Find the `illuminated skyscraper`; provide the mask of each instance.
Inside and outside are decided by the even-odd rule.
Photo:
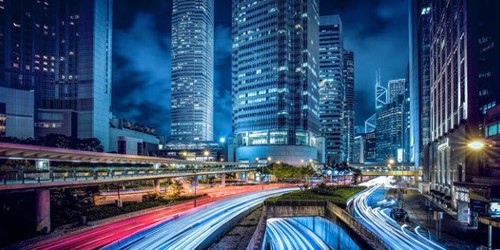
[[[245,160],[254,162],[256,158],[265,159],[270,156],[272,160],[304,165],[308,161],[317,159],[316,137],[319,131],[318,107],[319,95],[318,91],[319,75],[318,41],[319,12],[317,0],[269,0],[265,1],[243,0],[233,0],[232,9],[233,55],[232,59],[233,123],[233,131],[236,143],[236,160]]]
[[[345,101],[344,110],[346,122],[346,137],[347,141],[346,145],[347,153],[347,161],[351,163],[353,156],[353,152],[355,132],[354,119],[355,116],[354,101],[354,52],[352,51],[344,50],[344,69],[345,95]]]
[[[379,109],[383,107],[387,102],[387,89],[381,85],[381,71],[379,68],[376,72],[376,76],[375,93],[375,105],[376,109]]]
[[[214,45],[214,0],[174,0],[172,18],[172,50],[171,91],[171,128],[173,141],[213,141],[213,89]]]
[[[338,15],[320,16],[320,33],[319,37],[320,45],[320,109],[320,130],[322,135],[326,140],[326,150],[328,163],[339,163],[347,160],[347,130],[348,120],[344,111],[346,107],[346,93],[344,73],[344,62],[343,39],[342,22]]]
[[[23,94],[23,99],[14,100],[0,99],[0,103],[7,103],[7,110],[13,110],[9,103],[16,103],[21,106],[34,105],[35,137],[54,133],[81,138],[97,137],[107,151],[109,142],[109,124],[111,116],[112,58],[112,0],[53,0],[49,1],[13,0],[0,1],[0,34],[0,85],[7,88],[34,92],[34,100],[28,100],[29,94]],[[18,116],[15,120],[29,122],[26,117]],[[7,115],[7,132],[9,127],[9,115]],[[24,107],[18,107],[18,111]]]
[[[420,15],[411,19],[414,26],[427,18],[429,37],[429,51],[418,54],[420,58],[424,57],[421,63],[429,62],[430,129],[429,154],[428,166],[424,167],[424,179],[428,185],[426,189],[445,205],[457,211],[457,219],[464,222],[477,222],[477,216],[489,216],[486,212],[487,203],[500,197],[495,195],[496,175],[493,170],[497,165],[490,165],[489,160],[499,151],[496,147],[499,139],[494,137],[498,127],[490,120],[487,114],[498,109],[500,102],[500,46],[500,34],[497,27],[500,20],[500,2],[492,0],[478,1],[431,1],[419,8],[412,11],[412,15]],[[473,141],[485,136],[489,139],[484,141],[491,146],[483,148],[481,152],[475,152],[467,145]],[[416,0],[413,6],[419,6]],[[422,15],[430,15],[424,19]],[[418,50],[411,55],[417,55]],[[489,124],[485,126],[485,119]]]

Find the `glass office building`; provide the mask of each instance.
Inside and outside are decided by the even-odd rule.
[[[214,0],[174,0],[172,16],[172,37],[171,104],[171,141],[213,141],[213,93],[214,41]]]
[[[410,113],[411,125],[410,143],[412,152],[410,161],[414,162],[416,167],[424,167],[423,181],[428,181],[428,168],[429,164],[428,160],[429,156],[428,151],[430,139],[430,33],[430,19],[431,13],[430,0],[411,0],[409,3],[409,36],[410,47],[409,75]]]
[[[83,138],[95,137],[99,139],[107,151],[109,136],[109,121],[111,117],[111,92],[112,14],[112,0],[90,0],[86,1],[70,0],[51,0],[39,1],[17,0],[0,1],[0,26],[2,27],[0,39],[0,85],[9,88],[34,91],[35,121],[35,137],[54,133]]]
[[[354,149],[355,127],[354,116],[355,118],[354,103],[354,51],[344,50],[344,68],[345,94],[345,102],[344,109],[346,125],[347,147],[346,145],[347,155],[347,162],[353,162],[354,153]]]
[[[316,137],[319,131],[319,59],[318,54],[319,38],[318,34],[319,24],[318,0],[283,1],[279,0],[258,1],[242,0],[232,0],[232,35],[233,41],[232,74],[233,107],[232,118],[236,147],[236,160],[254,162],[257,158],[262,159],[269,157],[274,161],[281,161],[299,165],[317,159]]]
[[[320,45],[319,51],[320,59],[319,61],[320,67],[320,130],[326,141],[327,163],[339,163],[347,160],[347,129],[348,121],[344,111],[346,107],[346,92],[344,74],[344,58],[342,30],[342,22],[338,15],[320,17],[319,39]]]

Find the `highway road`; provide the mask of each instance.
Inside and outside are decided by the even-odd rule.
[[[260,191],[261,185],[256,185],[252,186],[240,186],[221,188],[215,188],[208,190],[199,193],[208,193],[208,196],[197,199],[198,208],[194,209],[192,200],[183,202],[180,204],[170,206],[126,218],[108,222],[83,230],[52,239],[47,240],[31,246],[24,249],[52,250],[55,249],[96,249],[126,237],[133,234],[162,223],[166,221],[172,220],[184,214],[192,213],[200,209],[205,205],[216,201],[243,194]],[[265,189],[275,188],[284,185],[265,185]]]
[[[268,190],[246,194],[222,200],[203,206],[203,208],[195,212],[184,215],[174,220],[164,222],[144,231],[130,236],[122,240],[112,243],[103,249],[177,249],[181,250],[190,249],[195,249],[210,240],[211,235],[215,232],[222,226],[238,215],[262,203],[265,199],[286,193],[298,189],[296,188],[279,189]]]
[[[266,238],[269,243],[270,248],[273,250],[297,249],[308,250],[327,250],[331,249],[321,238],[312,231],[306,227],[290,218],[272,218],[267,220],[266,234]]]
[[[391,248],[396,249],[426,250],[429,249],[445,249],[429,239],[418,233],[418,227],[411,232],[406,224],[401,225],[399,224],[389,216],[389,208],[371,207],[368,204],[368,199],[379,189],[389,185],[390,177],[379,177],[364,184],[369,187],[364,191],[356,195],[350,203],[354,210],[355,217],[371,230],[373,232],[384,240]]]

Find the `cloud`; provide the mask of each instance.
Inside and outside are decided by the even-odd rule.
[[[154,126],[162,134],[168,134],[170,131],[170,83],[170,35],[159,33],[155,27],[157,23],[153,15],[145,13],[137,13],[131,26],[126,29],[119,29],[114,31],[113,76],[113,111],[116,116],[132,120],[145,125]]]

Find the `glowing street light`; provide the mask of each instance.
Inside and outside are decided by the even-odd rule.
[[[269,163],[272,159],[273,158],[269,156],[268,158],[267,156],[267,160]]]
[[[388,161],[388,163],[392,165],[393,164],[395,163],[395,160],[392,158],[391,157]]]
[[[478,151],[483,149],[485,145],[482,141],[478,140],[475,140],[467,144],[468,147],[473,150]]]
[[[208,157],[210,153],[208,150],[205,150],[203,153],[203,154],[206,158],[206,161],[208,161]]]

